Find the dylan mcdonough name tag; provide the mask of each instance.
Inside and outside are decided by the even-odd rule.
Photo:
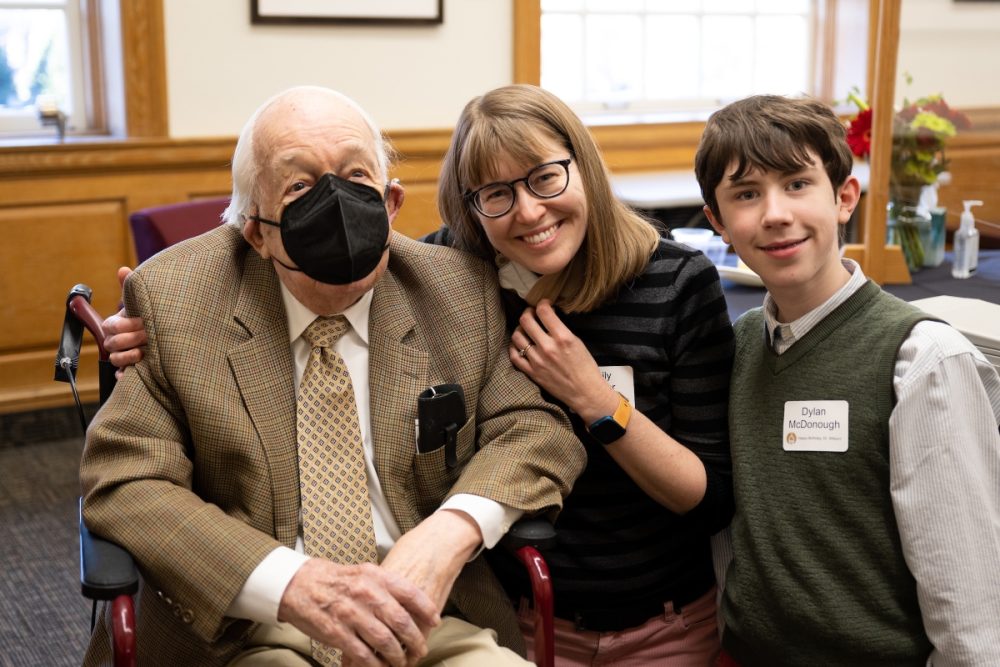
[[[782,444],[784,451],[795,452],[846,452],[848,448],[848,402],[840,400],[814,400],[812,401],[789,401],[785,403],[782,434]]]

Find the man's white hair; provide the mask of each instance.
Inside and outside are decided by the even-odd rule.
[[[263,113],[274,104],[289,96],[296,96],[305,93],[332,96],[342,101],[357,111],[367,124],[372,132],[377,159],[382,179],[387,182],[389,161],[387,146],[380,129],[371,117],[357,102],[340,92],[320,86],[298,86],[283,91],[271,97],[255,110],[242,129],[232,158],[232,174],[233,186],[230,204],[223,213],[223,220],[242,229],[246,219],[258,198],[258,180],[260,169],[255,153],[254,144],[254,136],[258,120]]]

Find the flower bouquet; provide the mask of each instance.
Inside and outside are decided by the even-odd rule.
[[[890,166],[889,241],[901,245],[910,271],[918,270],[924,263],[924,248],[919,235],[922,223],[929,228],[929,218],[918,213],[917,207],[923,187],[935,184],[948,163],[945,153],[945,143],[961,129],[970,129],[971,123],[962,112],[950,108],[941,94],[919,98],[914,103],[904,99],[903,108],[894,114],[892,128],[893,145]],[[854,155],[864,158],[870,154],[872,114],[871,108],[855,88],[847,98],[858,107],[858,114],[848,122],[847,141]]]

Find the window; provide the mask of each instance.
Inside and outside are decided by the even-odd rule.
[[[0,132],[8,137],[54,133],[53,129],[44,129],[40,116],[41,111],[46,111],[52,125],[56,125],[56,117],[63,117],[67,131],[85,131],[100,124],[94,78],[86,66],[90,60],[88,11],[94,3],[83,0],[0,0]]]
[[[847,89],[831,93],[827,62],[835,58],[836,33],[830,29],[837,21],[825,13],[838,11],[834,0],[541,0],[540,84],[560,96],[591,122],[601,122],[601,116],[615,123],[637,114],[647,121],[693,118],[733,100],[755,93],[810,94],[823,98],[846,97]],[[831,74],[847,77],[851,85],[864,86],[865,35],[854,41],[860,57],[851,60],[862,65],[847,73],[836,67]]]

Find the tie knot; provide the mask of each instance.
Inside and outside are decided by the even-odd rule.
[[[329,348],[333,346],[336,342],[348,329],[350,325],[343,315],[335,315],[327,317],[319,316],[307,327],[301,336],[313,347]]]

